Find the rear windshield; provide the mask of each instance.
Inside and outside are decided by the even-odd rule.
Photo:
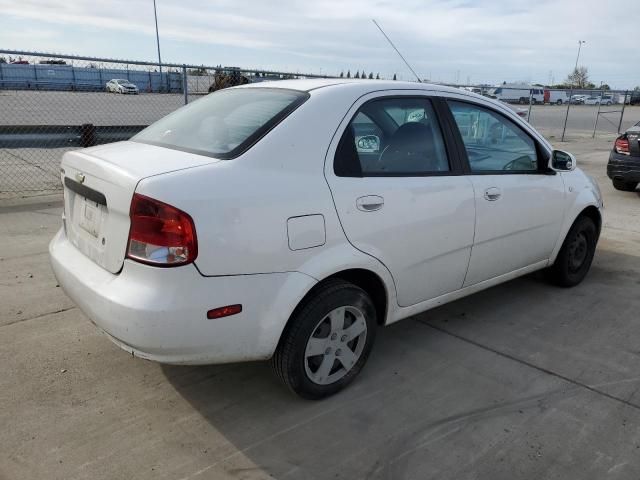
[[[242,153],[256,142],[278,123],[308,98],[307,92],[275,88],[241,88],[218,91],[181,108],[148,127],[132,138],[133,141],[161,146],[224,159],[234,158]]]

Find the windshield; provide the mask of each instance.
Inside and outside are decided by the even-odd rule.
[[[120,79],[116,80],[117,83],[122,84],[129,84],[131,83],[127,80],[123,79]]]
[[[275,88],[239,88],[219,91],[187,105],[153,124],[132,138],[133,141],[152,144],[224,159],[236,157],[252,145],[308,98],[307,92]]]

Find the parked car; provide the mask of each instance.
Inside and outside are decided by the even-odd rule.
[[[579,169],[572,154],[553,149],[546,139],[503,103],[454,88],[406,82],[314,79],[261,83],[224,89],[182,107],[127,141],[66,152],[62,158],[61,177],[64,188],[63,226],[50,244],[51,263],[59,283],[86,315],[118,345],[137,357],[173,364],[205,364],[270,359],[276,373],[291,390],[306,398],[321,398],[341,390],[360,373],[373,346],[377,328],[542,268],[553,282],[568,288],[581,282],[589,270],[600,231],[602,200],[596,183]]]
[[[628,100],[627,100],[630,105],[636,105],[640,104],[640,90],[633,90],[628,96]]]
[[[613,148],[610,154],[609,161],[607,167],[607,175],[612,180],[614,188],[623,191],[635,191],[640,181],[640,121],[615,140]]]
[[[106,91],[108,92],[124,94],[138,94],[139,90],[137,86],[128,80],[124,79],[113,79],[106,83]]]
[[[577,95],[572,95],[571,98],[570,103],[573,104],[585,104],[586,99],[590,97],[588,95],[576,94]]]
[[[586,105],[600,105],[600,104],[609,106],[613,104],[613,99],[612,95],[605,95],[603,96],[597,95],[593,95],[586,98],[583,103]]]
[[[541,87],[532,87],[528,85],[510,84],[504,84],[488,92],[498,99],[508,103],[512,103],[529,104],[530,100],[533,104],[544,102],[544,89]]]
[[[544,103],[554,104],[561,105],[568,102],[569,99],[568,94],[565,90],[554,90],[544,89]]]

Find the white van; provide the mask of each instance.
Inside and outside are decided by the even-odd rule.
[[[528,104],[531,97],[531,103],[544,103],[544,87],[533,87],[529,85],[515,84],[504,84],[493,89],[489,93],[502,101],[509,103],[513,103]]]

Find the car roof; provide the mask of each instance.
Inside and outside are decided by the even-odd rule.
[[[461,92],[456,88],[434,84],[403,81],[358,79],[334,78],[330,79],[305,79],[283,80],[268,81],[250,84],[234,88],[278,88],[296,90],[307,92],[327,87],[338,88],[361,89],[365,94],[367,91],[388,90],[423,90],[449,92]]]

